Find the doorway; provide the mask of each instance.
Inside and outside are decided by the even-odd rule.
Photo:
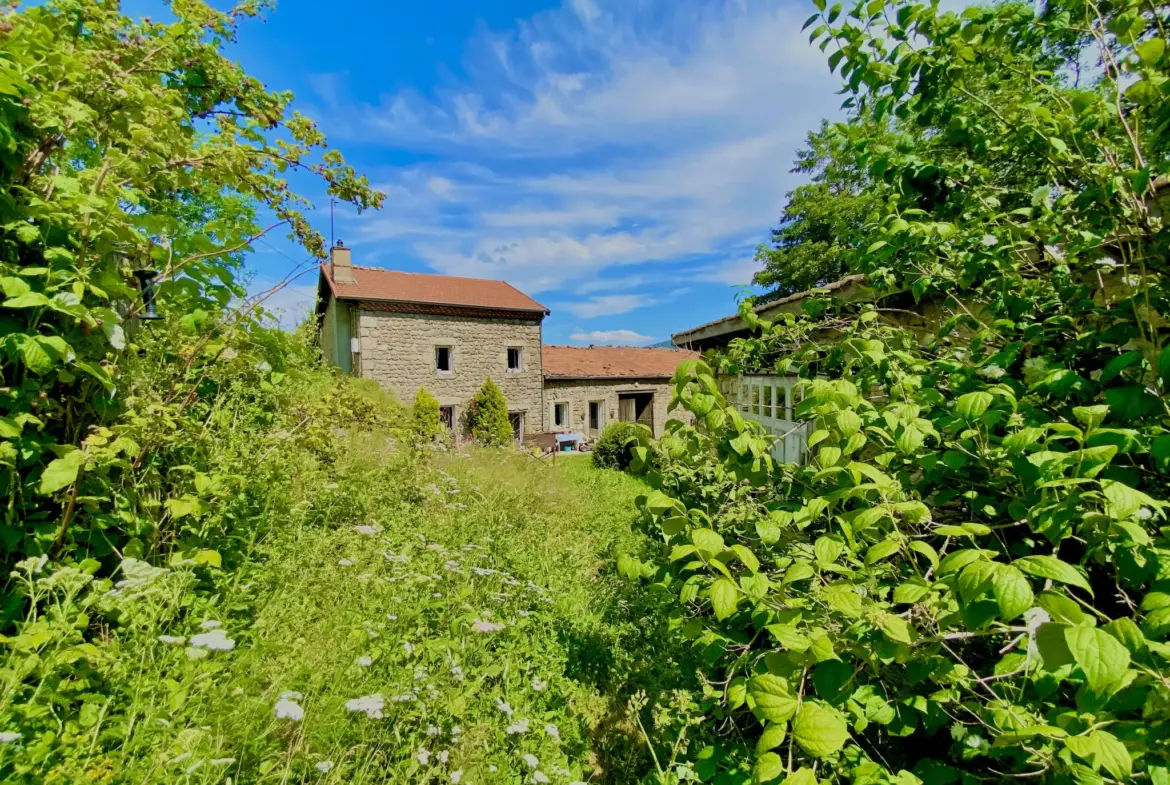
[[[524,411],[509,412],[509,419],[512,429],[513,435],[513,439],[519,443],[523,443],[524,429]]]
[[[588,405],[588,426],[591,438],[597,438],[605,425],[605,401],[590,401]]]
[[[644,425],[654,432],[653,404],[654,394],[646,391],[646,393],[619,393],[619,420]]]

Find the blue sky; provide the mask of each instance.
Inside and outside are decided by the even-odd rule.
[[[562,4],[527,0],[385,0],[381,2],[281,0],[265,22],[246,23],[234,56],[272,88],[295,91],[297,108],[316,119],[335,146],[388,197],[382,210],[360,216],[338,207],[335,233],[353,248],[355,265],[505,279],[552,309],[544,331],[548,343],[649,343],[734,311],[736,294],[751,279],[753,251],[775,225],[787,190],[800,181],[788,169],[805,135],[824,116],[835,116],[841,99],[822,55],[799,30],[812,3],[759,0],[568,0]],[[306,256],[277,236],[260,243],[251,261],[257,288],[283,275]],[[293,319],[312,301],[315,282],[306,276],[273,299]],[[311,221],[329,236],[329,204],[313,183],[297,182],[317,206]]]

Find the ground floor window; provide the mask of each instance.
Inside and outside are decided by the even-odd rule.
[[[454,408],[453,406],[440,406],[439,410],[440,416],[440,420],[446,429],[450,431],[454,430],[455,417]]]
[[[521,410],[517,412],[509,412],[509,418],[512,428],[514,441],[523,442],[525,415]]]
[[[566,401],[561,403],[554,403],[553,410],[553,417],[554,427],[559,428],[565,428],[569,427],[569,405]]]

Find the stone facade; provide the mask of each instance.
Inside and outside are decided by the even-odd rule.
[[[509,412],[524,412],[524,432],[533,434],[545,431],[541,351],[542,343],[541,322],[536,319],[477,318],[472,316],[408,313],[374,310],[363,307],[357,320],[357,330],[360,341],[360,362],[355,364],[355,373],[375,380],[409,406],[420,388],[425,388],[439,400],[440,406],[453,406],[457,423],[462,418],[467,404],[489,376],[497,384],[507,400]],[[448,372],[436,370],[435,351],[439,347],[451,347],[452,369]],[[521,349],[521,370],[512,372],[508,369],[508,348]]]
[[[690,413],[679,407],[668,414],[667,409],[670,402],[672,387],[665,379],[602,379],[598,380],[546,380],[544,384],[545,410],[544,417],[550,431],[566,429],[555,425],[554,408],[557,403],[569,403],[569,420],[568,429],[582,433],[594,440],[599,433],[589,428],[589,402],[602,402],[603,417],[602,428],[607,424],[620,421],[619,400],[621,395],[652,393],[653,397],[651,405],[654,437],[661,437],[668,419],[680,419],[689,423],[692,419]]]

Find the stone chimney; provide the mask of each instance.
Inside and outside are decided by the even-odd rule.
[[[334,247],[330,248],[330,266],[334,283],[349,284],[355,283],[351,258],[351,250],[343,245],[339,239]]]

